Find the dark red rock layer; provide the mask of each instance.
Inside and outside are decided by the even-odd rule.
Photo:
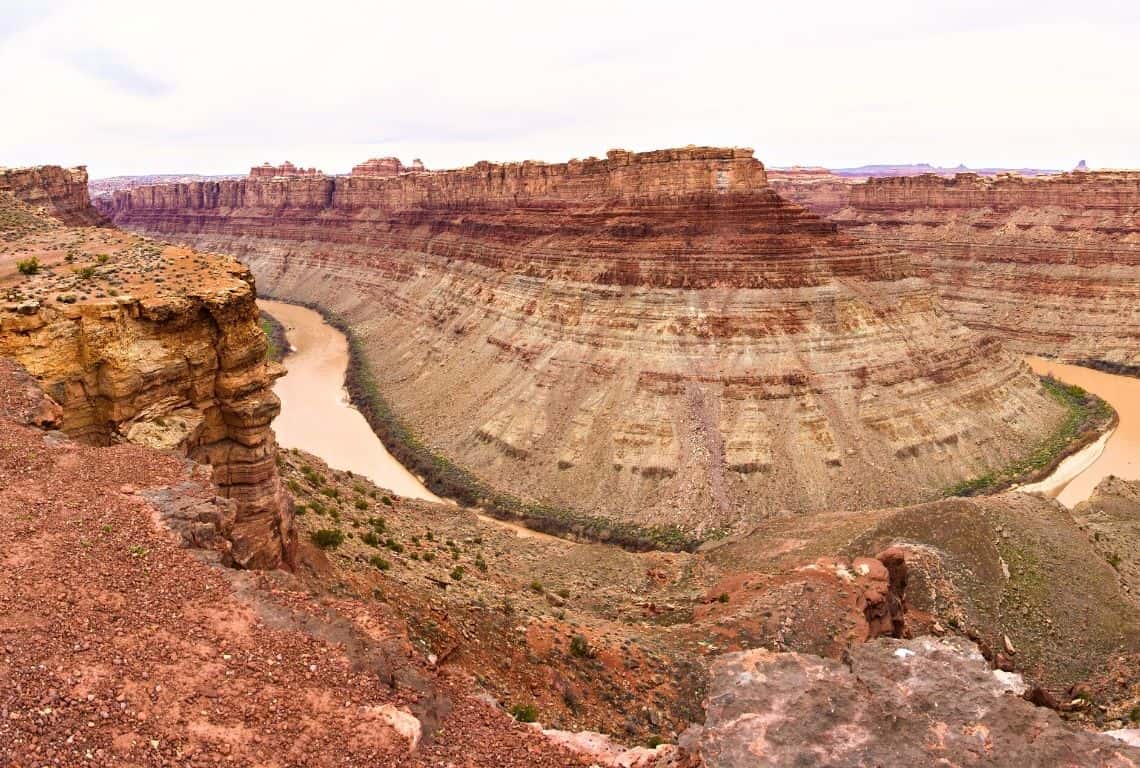
[[[392,178],[346,177],[285,184],[251,179],[135,189],[117,194],[105,209],[121,224],[174,234],[222,233],[279,237],[315,236],[325,243],[359,243],[364,222],[374,225],[367,242],[374,248],[420,250],[449,259],[468,261],[510,273],[604,284],[686,288],[718,287],[779,288],[818,285],[834,277],[902,278],[910,272],[905,258],[838,234],[834,226],[781,199],[767,187],[764,169],[746,150],[673,150],[636,155],[614,150],[606,160],[585,160],[556,165],[529,163],[502,165],[480,164],[460,171],[408,175]],[[228,215],[246,209],[275,209],[290,208],[289,224],[268,216]]]

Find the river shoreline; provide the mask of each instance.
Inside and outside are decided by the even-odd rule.
[[[379,443],[379,452],[368,450],[363,464],[351,455],[338,456],[337,452],[354,443],[342,439],[339,445],[315,451],[311,442],[298,442],[287,422],[279,432],[280,444],[313,452],[330,463],[359,473],[401,495],[459,505],[489,520],[510,525],[520,534],[553,535],[563,539],[607,542],[635,550],[658,549],[694,549],[701,542],[674,528],[657,531],[591,517],[516,498],[494,490],[419,443],[395,417],[379,392],[357,338],[348,324],[321,306],[277,301],[266,296],[261,300],[270,317],[277,321],[306,312],[305,324],[329,329],[320,345],[336,359],[321,374],[344,382],[336,405],[355,414],[358,422],[350,428],[360,444]],[[1118,428],[1118,413],[1103,399],[1068,386],[1073,375],[1049,378],[1044,369],[1064,365],[1037,358],[1027,358],[1051,393],[1070,408],[1070,416],[1051,441],[1005,470],[961,483],[945,495],[988,495],[1011,489],[1061,498],[1062,503],[1072,507],[1077,481],[1096,469]],[[305,403],[287,408],[292,417],[297,410],[308,411],[327,432],[323,418]],[[1111,378],[1114,374],[1069,366],[1079,371]],[[282,401],[299,402],[305,398],[286,394]],[[284,350],[298,345],[286,340]],[[307,363],[292,361],[293,368]]]
[[[1037,374],[1050,375],[1072,386],[1078,386],[1112,404],[1116,415],[1112,430],[1097,441],[1103,440],[1103,447],[1099,454],[1078,472],[1074,467],[1058,469],[1059,474],[1050,474],[1042,483],[1045,487],[1019,490],[1037,490],[1071,508],[1090,497],[1098,482],[1111,474],[1126,480],[1140,480],[1140,379],[1129,375],[1111,372],[1102,367],[1093,368],[1080,364],[1070,364],[1046,358],[1030,357],[1026,359]]]
[[[361,413],[351,405],[343,384],[349,358],[346,339],[332,328],[313,310],[295,305],[261,299],[258,304],[283,326],[290,352],[286,365],[287,373],[274,384],[274,391],[282,402],[281,413],[273,424],[279,444],[285,448],[298,448],[317,455],[330,464],[363,476],[401,496],[439,502],[443,500],[425,488],[422,482],[384,448]]]
[[[427,447],[398,419],[380,393],[358,337],[344,319],[316,303],[279,300],[263,293],[258,302],[301,308],[314,312],[341,335],[348,346],[348,368],[341,373],[349,405],[365,419],[374,436],[388,454],[438,500],[471,509],[479,515],[515,528],[571,541],[583,541],[614,545],[635,552],[657,550],[693,552],[703,540],[673,525],[645,526],[577,512],[569,509],[522,499],[497,490]]]

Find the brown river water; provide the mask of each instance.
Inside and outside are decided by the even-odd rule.
[[[280,446],[301,449],[320,457],[332,467],[354,472],[402,496],[444,503],[386,450],[361,413],[351,405],[343,383],[349,359],[346,337],[314,311],[297,305],[262,299],[258,304],[285,326],[291,353],[284,359],[288,373],[276,382],[274,390],[282,402],[281,413],[273,423]],[[1070,507],[1085,499],[1102,479],[1111,474],[1130,480],[1140,479],[1140,379],[1112,374],[1031,356],[1026,360],[1037,374],[1049,374],[1066,383],[1077,385],[1111,403],[1120,417],[1117,429],[1066,460],[1051,476],[1019,490],[1043,493]],[[514,529],[520,536],[548,537],[541,533],[479,514],[482,519]]]
[[[291,351],[284,361],[288,373],[276,382],[274,390],[282,402],[281,413],[273,423],[279,444],[286,448],[297,448],[316,455],[334,468],[352,471],[401,496],[437,501],[442,501],[387,451],[359,411],[350,404],[344,381],[349,358],[346,338],[313,310],[296,305],[261,299],[258,305],[284,326]]]
[[[301,306],[261,298],[258,305],[285,327],[290,353],[283,361],[288,373],[276,382],[273,390],[281,400],[281,414],[272,422],[279,444],[285,448],[297,448],[317,456],[333,468],[351,471],[400,496],[453,504],[452,500],[438,497],[390,454],[359,411],[351,405],[344,382],[349,360],[347,339],[340,331],[328,324],[318,312]],[[552,536],[470,510],[484,521],[513,530],[518,536],[557,540]]]
[[[1089,497],[1098,483],[1110,474],[1128,480],[1140,480],[1140,378],[1111,374],[1084,367],[1066,364],[1043,358],[1027,357],[1027,362],[1038,375],[1050,374],[1062,382],[1079,386],[1110,403],[1119,415],[1119,422],[1115,430],[1068,459],[1049,478],[1029,486],[1023,486],[1020,490],[1041,492],[1058,499],[1061,503],[1070,508]]]

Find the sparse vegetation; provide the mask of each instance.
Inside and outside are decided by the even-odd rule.
[[[311,535],[311,539],[314,544],[322,549],[334,549],[340,546],[343,542],[345,538],[345,534],[338,529],[325,529],[314,530]]]
[[[515,704],[510,707],[508,711],[510,715],[520,722],[527,723],[533,723],[537,721],[538,715],[537,707],[531,704]]]
[[[41,266],[38,258],[33,256],[27,259],[21,260],[17,262],[17,268],[19,273],[26,276],[36,275],[40,270]]]
[[[570,653],[576,657],[583,658],[589,658],[593,656],[593,651],[585,637],[580,634],[576,634],[571,638],[570,645]]]
[[[943,491],[946,496],[971,496],[992,494],[1029,479],[1035,479],[1063,458],[1079,437],[1096,435],[1113,416],[1113,410],[1106,402],[1088,393],[1080,387],[1066,384],[1046,375],[1040,379],[1046,392],[1067,409],[1066,417],[1059,428],[1025,457],[999,471],[992,471],[957,483]]]

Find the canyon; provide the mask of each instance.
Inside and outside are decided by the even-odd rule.
[[[247,262],[118,230],[60,192],[79,174],[42,168],[18,178],[45,180],[0,192],[0,571],[0,760],[72,763],[83,760],[425,765],[716,767],[824,760],[857,766],[890,754],[923,764],[950,755],[962,764],[1071,760],[1114,766],[1136,758],[1129,744],[1078,728],[1128,730],[1140,699],[1140,586],[1135,556],[1140,486],[1111,476],[1070,511],[1043,497],[1013,493],[946,499],[941,485],[1005,465],[1073,419],[1073,409],[994,339],[954,322],[907,253],[861,241],[774,195],[749,151],[693,148],[570,163],[435,172],[376,163],[354,178],[291,174],[174,187],[284,204],[275,226],[264,209],[178,215],[211,232],[163,236],[241,252]],[[404,428],[390,413],[418,386],[447,419],[472,406],[464,374],[511,417],[472,441],[508,468],[493,476],[521,496],[542,485],[541,465],[520,481],[517,463],[540,455],[564,393],[604,392],[584,442],[606,422],[650,415],[691,439],[676,446],[697,454],[721,440],[721,458],[758,455],[738,441],[789,421],[785,446],[804,441],[835,483],[851,472],[847,491],[770,508],[761,499],[736,517],[659,507],[636,524],[725,525],[697,547],[622,540],[618,505],[605,510],[608,535],[528,536],[487,516],[481,496],[441,505],[365,426]],[[864,420],[891,408],[911,427],[871,470],[844,448],[877,433]],[[383,207],[295,209],[314,184],[364,186]],[[275,364],[259,324],[255,285],[313,308],[267,301],[292,352]],[[644,473],[637,463],[645,497],[672,482],[710,494],[709,468]],[[952,465],[923,488],[866,492],[935,455]],[[784,448],[752,472],[781,481],[813,469]],[[605,434],[602,468],[644,454]],[[945,417],[959,430],[932,455],[923,437]],[[132,198],[166,194],[141,187],[100,203],[109,214]],[[692,253],[666,252],[664,243],[687,237],[697,242]],[[757,307],[786,314],[792,318],[755,326]],[[818,447],[820,412],[836,451]],[[1092,409],[1100,402],[1079,393],[1069,399]],[[529,452],[504,452],[504,434]],[[714,244],[737,255],[702,257]],[[472,176],[485,190],[471,201]]]
[[[1004,351],[993,335],[971,331],[949,317],[922,273],[902,250],[859,240],[776,194],[751,150],[689,147],[549,164],[529,162],[377,177],[259,178],[136,188],[100,200],[101,210],[123,228],[241,257],[268,296],[318,306],[345,329],[367,363],[380,416],[372,421],[396,457],[424,476],[431,490],[562,534],[644,546],[692,547],[712,534],[739,529],[775,513],[879,506],[933,499],[958,481],[1005,467],[1055,431],[1064,413],[1022,361]]]

